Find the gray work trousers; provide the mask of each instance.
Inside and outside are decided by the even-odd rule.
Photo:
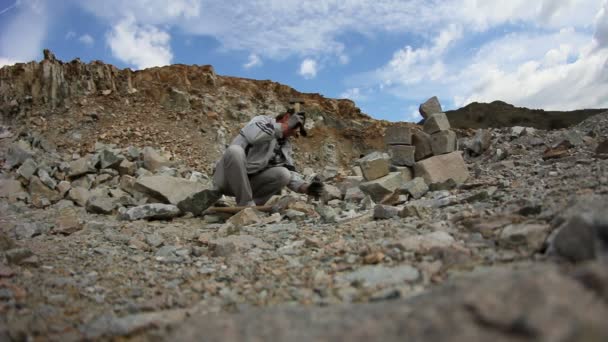
[[[238,207],[239,206],[264,205],[269,198],[278,193],[290,182],[291,174],[289,170],[283,167],[272,167],[262,171],[254,175],[248,175],[246,168],[246,155],[244,150],[241,146],[235,145],[231,145],[226,150],[221,159],[216,166],[215,172],[213,176],[213,181],[215,185],[224,195],[235,196]]]

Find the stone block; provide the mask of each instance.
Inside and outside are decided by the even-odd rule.
[[[432,156],[431,136],[425,132],[416,130],[413,133],[412,141],[415,148],[415,162],[426,158]]]
[[[385,176],[389,173],[390,159],[389,155],[385,153],[373,152],[362,158],[357,161],[362,170],[364,178],[368,181],[371,181]]]
[[[447,117],[445,113],[436,113],[431,115],[425,120],[423,128],[424,132],[430,134],[441,131],[448,130],[450,129],[450,124]]]
[[[417,177],[412,180],[406,183],[401,187],[399,189],[400,193],[406,194],[410,194],[414,199],[419,199],[430,190],[428,186],[422,177]]]
[[[443,112],[441,105],[437,97],[433,96],[424,103],[420,105],[419,110],[420,113],[423,118],[427,119],[430,115]]]
[[[407,127],[397,126],[391,126],[386,129],[385,134],[385,141],[386,145],[412,145],[412,132],[411,128]]]
[[[432,157],[418,162],[414,166],[414,173],[416,177],[423,177],[427,184],[440,183],[452,179],[458,184],[464,183],[469,177],[469,173],[461,154],[458,150],[450,153]]]
[[[388,149],[388,153],[391,158],[391,162],[396,165],[403,166],[413,166],[415,162],[415,147],[407,145],[390,145],[386,148]]]
[[[360,188],[365,194],[369,195],[374,202],[379,202],[387,196],[391,194],[405,182],[404,178],[404,174],[401,172],[392,172],[387,175],[381,178],[372,181],[361,183]]]
[[[456,151],[457,144],[457,140],[456,133],[451,130],[441,131],[431,134],[431,143],[432,151],[434,155],[439,155],[448,153]]]

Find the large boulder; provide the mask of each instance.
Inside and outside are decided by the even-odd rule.
[[[440,183],[452,179],[458,184],[464,183],[469,177],[469,172],[459,150],[454,152],[433,157],[417,162],[414,166],[414,171],[415,177],[423,177],[427,184]]]
[[[357,163],[362,168],[363,175],[366,180],[370,181],[386,176],[389,172],[390,161],[390,157],[387,153],[373,152],[358,160]]]
[[[435,96],[434,96],[430,98],[425,102],[419,106],[419,111],[422,117],[426,119],[427,118],[431,115],[435,113],[439,113],[443,112],[441,105],[437,97]]]

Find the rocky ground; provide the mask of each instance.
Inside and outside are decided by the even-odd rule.
[[[426,114],[442,112],[438,99],[423,104],[424,126],[376,121],[361,113],[351,101],[326,99],[317,94],[304,94],[274,82],[216,76],[211,66],[176,65],[133,72],[101,63],[58,62],[48,50],[43,61],[0,68],[0,340],[235,340],[404,340],[454,340],[607,341],[605,318],[608,314],[608,171],[608,112],[581,121],[568,114],[568,128],[547,130],[518,127],[450,130],[448,119]],[[292,97],[303,98],[310,138],[296,141],[296,166],[309,178],[319,176],[327,186],[322,199],[316,201],[288,191],[270,201],[279,212],[266,213],[248,209],[236,215],[202,213],[201,203],[213,200],[209,179],[212,164],[237,130],[254,115],[284,111]],[[468,108],[464,119],[492,123],[484,111],[471,112],[478,105]],[[517,111],[506,124],[526,126]],[[501,116],[510,110],[501,104]]]
[[[54,182],[59,195],[61,179],[75,189],[73,173],[83,156],[63,154],[34,135],[11,136],[10,129],[3,131],[5,158],[1,192],[0,333],[1,340],[67,340],[128,338],[138,340],[196,340],[205,335],[211,340],[291,340],[374,339],[397,340],[406,335],[416,339],[452,339],[605,340],[608,334],[603,318],[608,312],[608,274],[605,263],[608,196],[608,179],[605,138],[608,131],[608,114],[594,116],[569,129],[548,131],[519,128],[489,129],[491,145],[478,156],[469,149],[474,132],[460,132],[469,179],[461,184],[436,184],[418,194],[376,206],[366,197],[327,194],[324,201],[312,202],[295,194],[284,194],[292,198],[289,210],[270,215],[249,209],[231,218],[218,216],[170,215],[171,219],[147,220],[126,217],[125,208],[156,201],[137,192],[107,194],[115,203],[94,202],[91,197],[102,197],[99,189],[123,189],[124,173],[138,176],[167,175],[207,182],[205,175],[183,166],[163,165],[162,154],[99,144],[96,152],[120,150],[142,169],[127,171],[128,163],[113,164],[108,152],[100,160],[108,167],[86,171],[92,193],[79,206],[79,196],[68,190],[54,199],[33,184]],[[330,189],[349,188],[350,179],[331,168],[321,171]],[[23,167],[27,158],[36,162],[32,172]]]

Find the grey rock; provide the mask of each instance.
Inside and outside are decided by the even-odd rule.
[[[364,178],[368,181],[370,181],[386,176],[389,172],[390,158],[389,154],[377,152],[373,152],[358,160],[357,163],[361,168],[363,173]]]
[[[16,239],[27,239],[48,232],[49,228],[44,225],[44,224],[36,222],[25,222],[19,224],[15,226],[14,231]]]
[[[37,163],[32,159],[28,158],[29,159],[25,160],[17,170],[17,173],[23,177],[24,179],[28,180],[35,174],[38,167]]]
[[[394,217],[398,217],[401,209],[397,207],[386,205],[378,204],[374,207],[373,218],[379,220],[390,219]]]
[[[155,233],[151,233],[153,234],[147,234],[145,238],[146,239],[146,243],[155,248],[156,248],[160,246],[164,243],[164,239],[161,234]]]
[[[143,151],[143,164],[144,168],[152,172],[156,172],[158,170],[163,167],[170,167],[174,164],[169,160],[162,156],[153,148],[149,147],[145,147]]]
[[[24,190],[21,183],[17,180],[7,179],[0,179],[0,198],[7,198],[16,194],[24,191]]]
[[[137,164],[126,159],[123,159],[118,166],[117,169],[120,175],[134,175],[137,169]]]
[[[68,199],[72,200],[75,203],[80,206],[85,207],[89,198],[91,195],[90,191],[85,188],[81,187],[74,187],[69,190],[68,195]]]
[[[94,158],[90,157],[84,157],[77,160],[71,162],[69,168],[68,173],[68,177],[73,178],[79,177],[88,173],[96,173],[95,163],[98,162]]]
[[[125,160],[124,156],[120,155],[120,154],[108,149],[103,149],[100,153],[99,151],[100,167],[101,169],[112,168],[117,168],[123,160]]]
[[[337,214],[334,208],[324,205],[320,205],[315,208],[315,209],[325,223],[335,223],[337,220]]]
[[[434,155],[439,155],[449,153],[455,151],[457,146],[457,142],[456,133],[451,130],[446,130],[442,131],[436,132],[431,135],[431,147]]]
[[[361,283],[365,286],[374,287],[380,285],[393,285],[416,281],[420,276],[419,270],[409,265],[403,265],[395,267],[388,267],[381,265],[377,266],[365,266],[338,278],[350,282],[356,282]]]
[[[428,184],[443,182],[451,178],[458,184],[464,183],[469,177],[469,173],[459,150],[451,153],[436,156],[417,162],[414,167],[414,173],[416,177],[423,177]]]
[[[604,213],[596,212],[585,212],[574,215],[558,227],[554,236],[550,238],[549,254],[557,255],[573,262],[581,262],[594,259],[600,256],[608,254],[608,217],[604,209]]]
[[[362,201],[365,196],[365,193],[358,187],[354,187],[346,190],[346,192],[344,196],[344,201],[351,202],[360,203],[358,202]]]
[[[30,180],[29,188],[29,192],[32,197],[37,196],[47,199],[52,202],[55,202],[59,200],[59,193],[56,191],[50,188],[46,185],[36,176],[32,176]]]
[[[425,120],[423,128],[424,132],[428,134],[432,134],[440,131],[449,130],[450,128],[450,124],[447,117],[444,113],[436,113],[431,115]]]
[[[127,210],[120,210],[119,219],[131,221],[143,219],[150,220],[170,220],[182,214],[176,205],[172,205],[156,203],[151,204],[146,204],[134,207]]]
[[[437,113],[442,113],[443,111],[440,103],[437,97],[433,96],[419,106],[419,111],[421,115],[424,119],[426,119],[431,115]]]
[[[249,235],[230,235],[230,236],[209,241],[209,248],[214,256],[227,256],[235,252],[245,252],[254,248],[267,249],[273,249],[273,247],[259,238]]]
[[[415,162],[415,150],[416,150],[415,146],[401,145],[389,145],[387,148],[392,163],[396,165],[403,166],[413,166]]]
[[[105,196],[96,195],[92,195],[87,201],[86,206],[86,210],[89,212],[99,214],[111,214],[116,208],[116,202],[112,198]]]
[[[360,188],[363,192],[371,197],[374,202],[379,202],[383,199],[388,195],[392,193],[405,182],[403,173],[399,172],[393,172],[383,177],[369,182],[361,183]]]
[[[189,197],[207,190],[203,185],[197,182],[192,182],[182,178],[171,177],[167,176],[147,176],[145,177],[140,177],[135,183],[134,188],[136,190],[149,195],[154,198],[168,204],[178,205],[181,201],[185,200]],[[208,198],[211,193],[206,193],[203,197]]]
[[[330,184],[326,184],[325,183],[323,192],[321,197],[324,202],[328,202],[335,199],[339,199],[338,200],[342,198],[342,194],[341,190],[337,187]]]
[[[55,189],[57,185],[57,183],[49,174],[46,170],[42,169],[38,169],[38,176],[42,182],[43,183],[48,187],[51,189]]]
[[[414,199],[418,199],[425,195],[429,190],[428,186],[422,177],[417,177],[412,180],[406,183],[398,189],[400,192],[406,194],[410,194]]]
[[[412,141],[415,148],[415,160],[417,161],[422,160],[432,155],[431,136],[423,131],[415,130],[414,129],[413,134]]]
[[[5,168],[10,169],[20,166],[24,162],[34,156],[34,152],[28,142],[23,140],[17,142],[10,145],[6,154],[4,158],[5,160]]]
[[[411,128],[407,127],[395,126],[390,126],[386,129],[384,138],[386,146],[393,145],[412,145],[412,135]]]
[[[480,155],[490,148],[492,135],[490,131],[485,129],[478,129],[470,144],[469,149],[473,155]]]
[[[195,216],[201,216],[203,212],[221,198],[222,194],[216,190],[206,189],[192,194],[177,203],[177,207],[184,213],[188,212],[193,214]]]

